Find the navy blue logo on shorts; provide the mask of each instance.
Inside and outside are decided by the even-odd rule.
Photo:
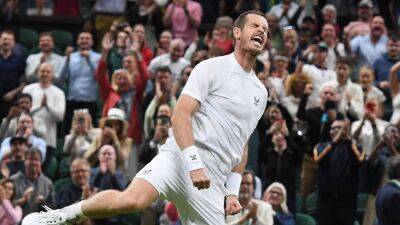
[[[254,105],[256,105],[256,107],[259,103],[259,100],[261,99],[257,99],[254,95]]]
[[[151,170],[145,170],[144,169],[143,174],[147,175],[153,170],[149,169]]]
[[[191,160],[194,160],[192,161],[197,160],[197,155],[190,155]]]

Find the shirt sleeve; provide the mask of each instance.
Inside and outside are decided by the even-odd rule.
[[[201,103],[203,103],[206,98],[213,90],[213,85],[215,85],[215,78],[214,74],[210,71],[209,61],[206,61],[199,64],[195,67],[191,73],[187,82],[182,92],[182,94],[187,95],[197,100]]]
[[[353,53],[357,53],[359,48],[360,42],[360,37],[354,37],[350,42],[351,52]]]

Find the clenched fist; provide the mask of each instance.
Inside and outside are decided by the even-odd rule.
[[[210,186],[210,179],[206,174],[206,172],[204,168],[199,168],[201,169],[194,170],[189,172],[194,187],[198,188],[199,190],[204,189],[208,189]]]
[[[234,215],[238,213],[242,210],[242,207],[239,201],[238,202],[238,197],[234,195],[230,195],[226,197],[226,214],[229,215]]]

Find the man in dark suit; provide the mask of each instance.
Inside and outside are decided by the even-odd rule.
[[[378,193],[376,200],[376,212],[378,219],[380,225],[399,225],[400,223],[400,162],[400,155],[397,155],[391,158],[390,157],[387,167],[388,175],[390,180]]]

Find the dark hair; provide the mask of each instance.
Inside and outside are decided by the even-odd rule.
[[[353,61],[350,57],[338,57],[336,61],[336,64],[345,64],[349,66],[353,65],[354,62]]]
[[[41,160],[43,159],[43,157],[41,151],[37,148],[32,148],[28,149],[25,153],[25,158],[27,158],[29,156],[35,155],[39,155]]]
[[[387,167],[387,172],[390,179],[400,179],[400,155],[397,155],[392,157],[388,160]]]
[[[238,16],[234,22],[233,26],[234,28],[236,27],[242,29],[244,29],[243,28],[247,21],[247,15],[253,14],[261,16],[265,18],[265,14],[258,10],[251,10],[242,13]]]
[[[2,30],[4,31],[0,32],[0,37],[4,34],[8,34],[13,36],[15,39],[15,33],[11,30]]]
[[[252,170],[248,169],[247,169],[243,172],[243,176],[250,174],[252,177],[253,183],[254,188],[255,186],[255,182],[256,182],[255,178],[255,174]]]
[[[159,115],[161,116],[157,116],[156,120],[153,122],[155,122],[154,127],[156,127],[158,119],[159,120],[161,120],[161,122],[163,125],[166,124],[171,124],[171,118],[169,116],[163,115]]]
[[[165,66],[163,66],[158,68],[157,68],[155,72],[155,74],[159,73],[160,72],[166,72],[170,74],[171,76],[172,74],[172,73],[169,67]]]
[[[53,37],[51,33],[49,32],[43,32],[39,34],[39,41],[40,39],[41,38],[47,36],[52,38],[53,40]]]
[[[13,185],[13,193],[10,200],[12,202],[14,201],[12,201],[15,196],[16,191],[15,190],[15,184],[14,180],[7,178],[3,180],[2,180],[0,184],[3,186],[5,183],[12,183]]]
[[[394,32],[391,32],[391,34],[390,32],[388,36],[389,40],[390,40],[394,42],[396,42],[400,40],[398,34]]]
[[[28,98],[32,103],[32,96],[30,94],[26,93],[21,93],[18,97],[17,99],[19,100],[23,98]]]

